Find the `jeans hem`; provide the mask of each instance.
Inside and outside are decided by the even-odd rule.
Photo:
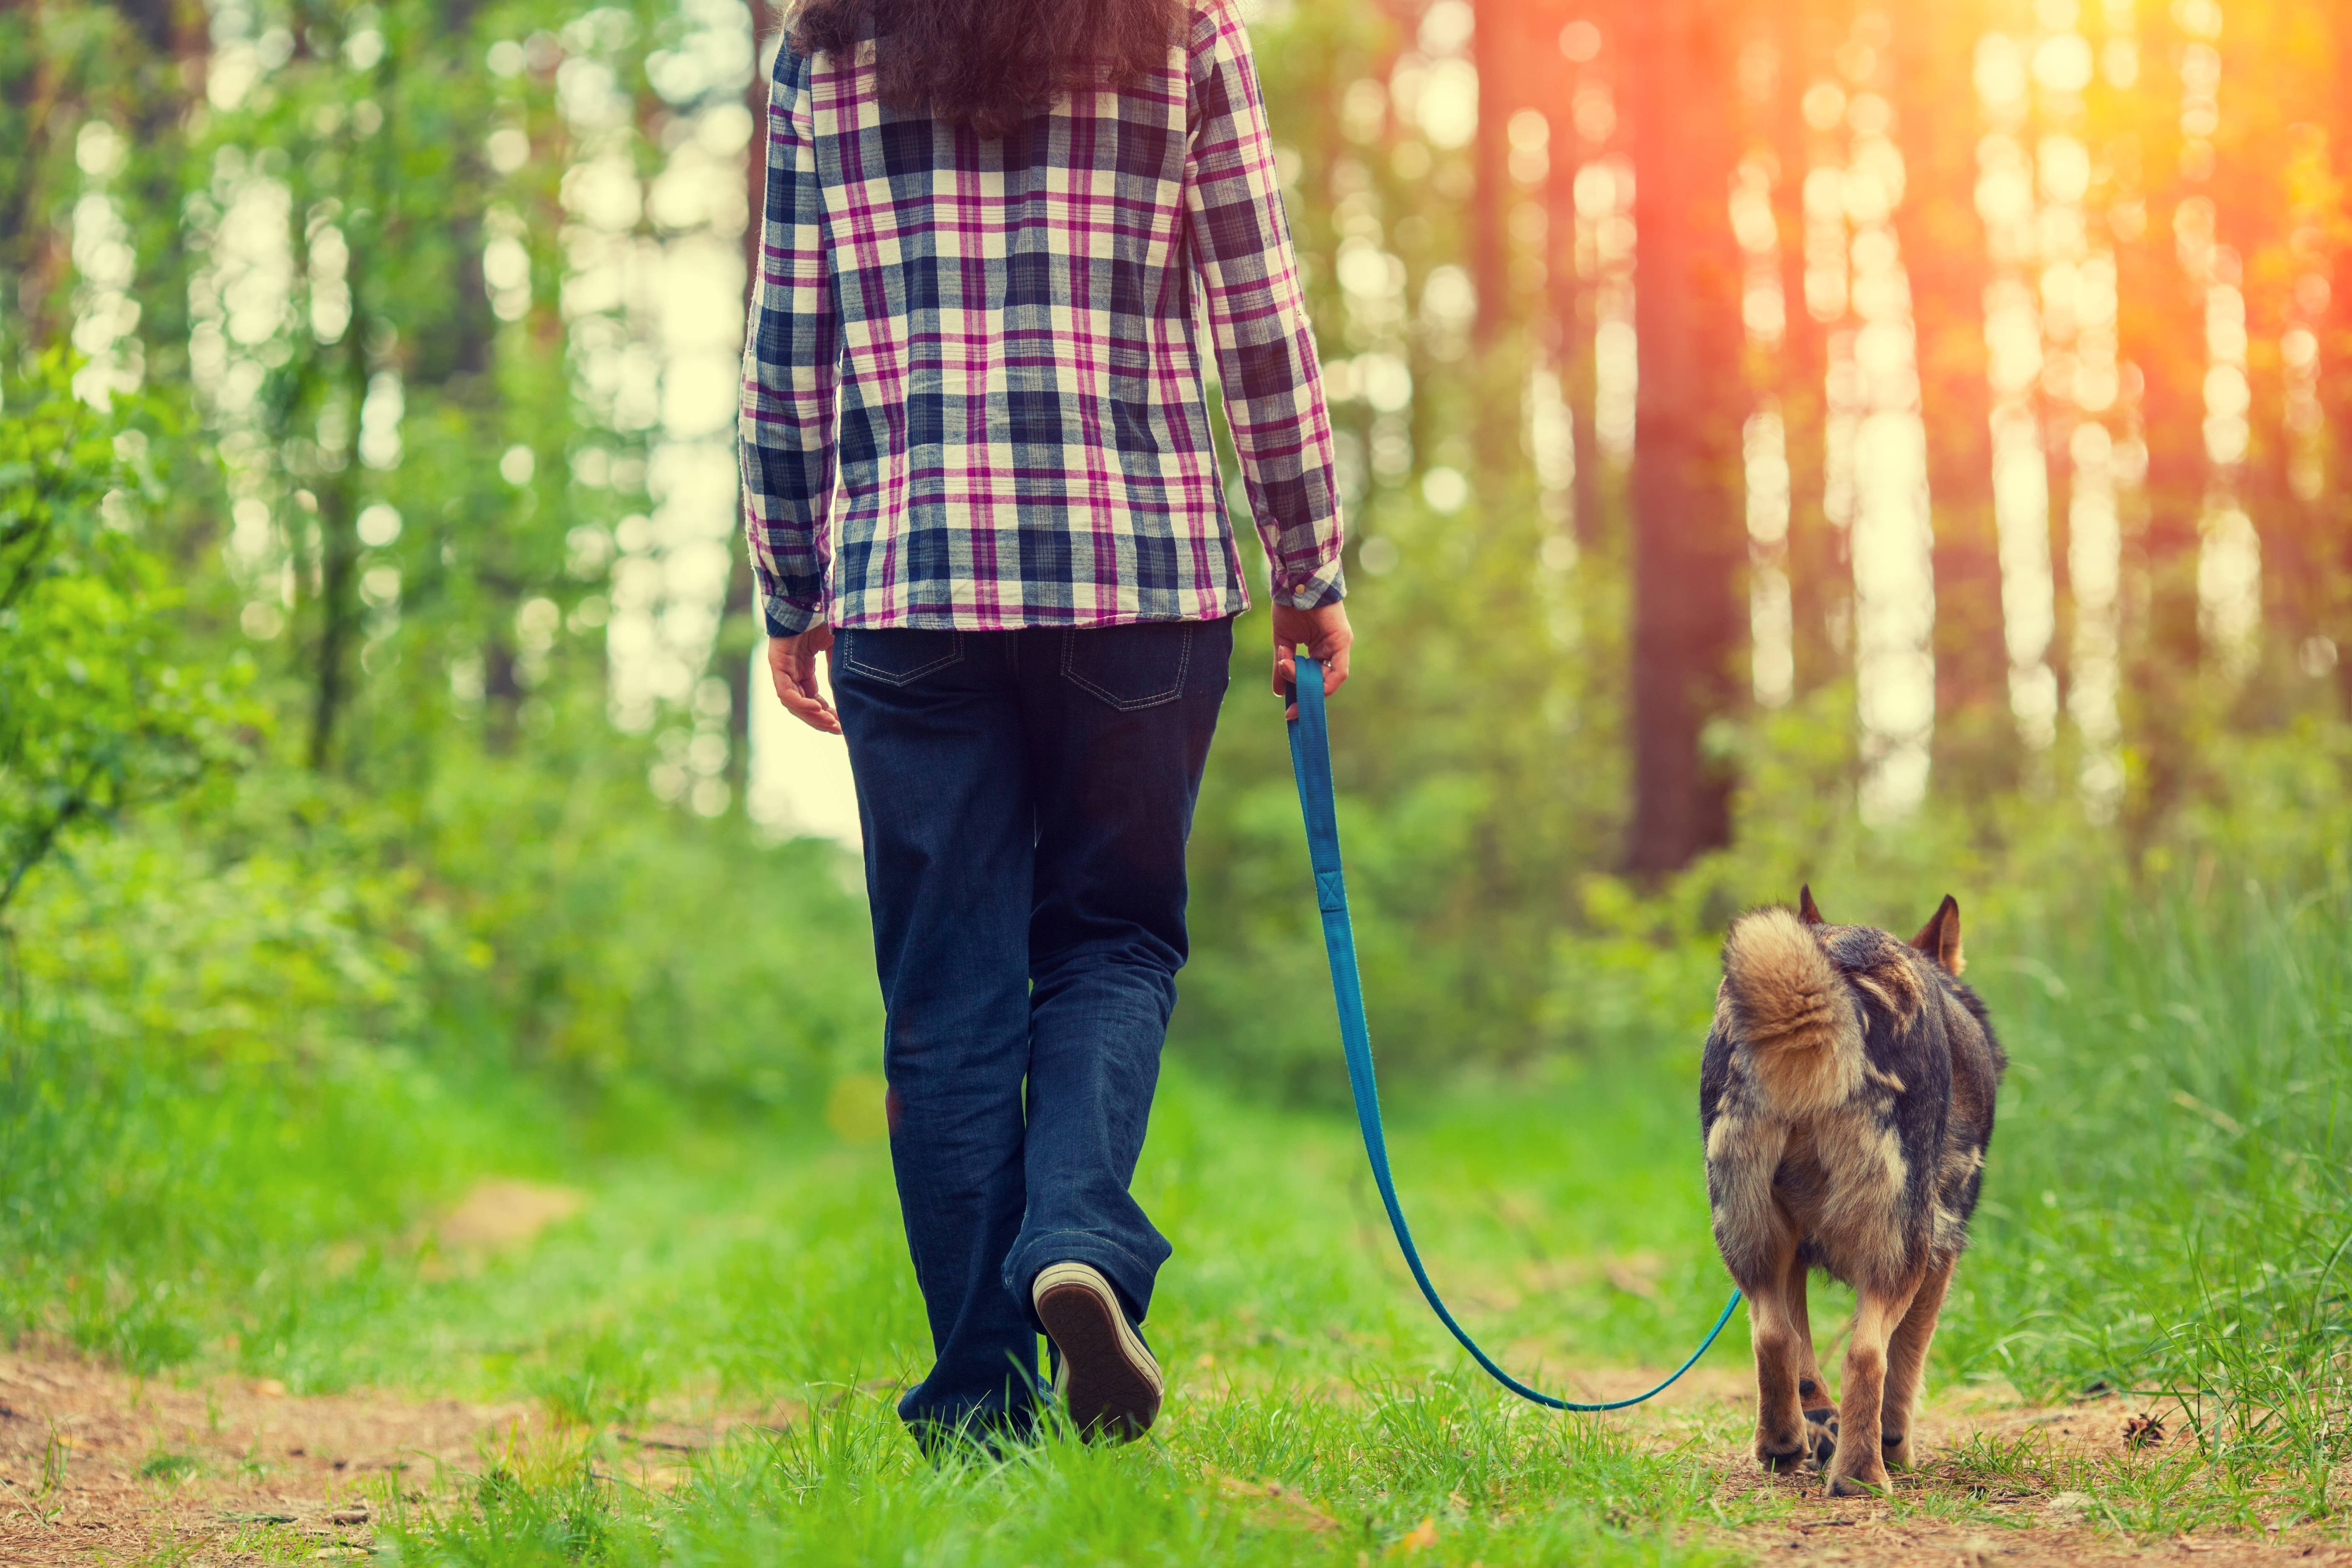
[[[1002,1276],[1006,1289],[1018,1300],[1025,1315],[1041,1334],[1045,1331],[1036,1316],[1032,1289],[1036,1276],[1052,1264],[1075,1261],[1095,1267],[1110,1281],[1132,1323],[1142,1323],[1159,1264],[1149,1264],[1121,1246],[1091,1232],[1065,1230],[1045,1233],[1019,1243],[1008,1258]]]

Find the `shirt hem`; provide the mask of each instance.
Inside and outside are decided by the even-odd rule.
[[[1042,628],[1083,630],[1146,623],[1202,622],[1225,619],[1248,610],[1251,602],[1245,589],[1237,589],[1204,603],[1192,596],[1191,604],[1147,604],[1097,612],[1080,612],[1033,605],[991,612],[962,608],[837,615],[832,623],[835,629],[1002,631]]]

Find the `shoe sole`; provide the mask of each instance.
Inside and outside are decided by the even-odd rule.
[[[1156,1362],[1128,1324],[1121,1310],[1097,1271],[1081,1265],[1059,1264],[1042,1271],[1033,1289],[1038,1316],[1060,1353],[1070,1418],[1083,1436],[1130,1439],[1149,1429],[1160,1408],[1162,1390]]]

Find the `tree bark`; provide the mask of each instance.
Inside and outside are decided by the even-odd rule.
[[[1640,360],[1633,479],[1633,721],[1635,800],[1626,863],[1639,876],[1667,874],[1729,839],[1730,769],[1705,747],[1706,724],[1736,710],[1743,683],[1735,661],[1746,640],[1746,531],[1741,502],[1740,426],[1747,402],[1742,375],[1741,256],[1729,226],[1727,187],[1737,153],[1731,21],[1725,0],[1653,0],[1632,19],[1629,44],[1637,238],[1635,322]]]

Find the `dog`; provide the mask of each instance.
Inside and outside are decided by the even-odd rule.
[[[1879,928],[1826,923],[1806,886],[1796,911],[1772,906],[1741,916],[1727,931],[1717,1008],[1702,1061],[1700,1109],[1714,1234],[1725,1264],[1748,1300],[1759,1390],[1755,1454],[1769,1470],[1821,1463],[1833,1497],[1886,1489],[1889,1469],[1909,1468],[1913,1415],[1930,1341],[1978,1200],[2005,1058],[1981,1003],[1964,983],[1958,904],[1949,896],[1908,945]],[[1853,1287],[1857,1296],[1838,1407],[1831,1409],[1812,1346],[1806,1305],[1807,1274],[1815,1268]]]

